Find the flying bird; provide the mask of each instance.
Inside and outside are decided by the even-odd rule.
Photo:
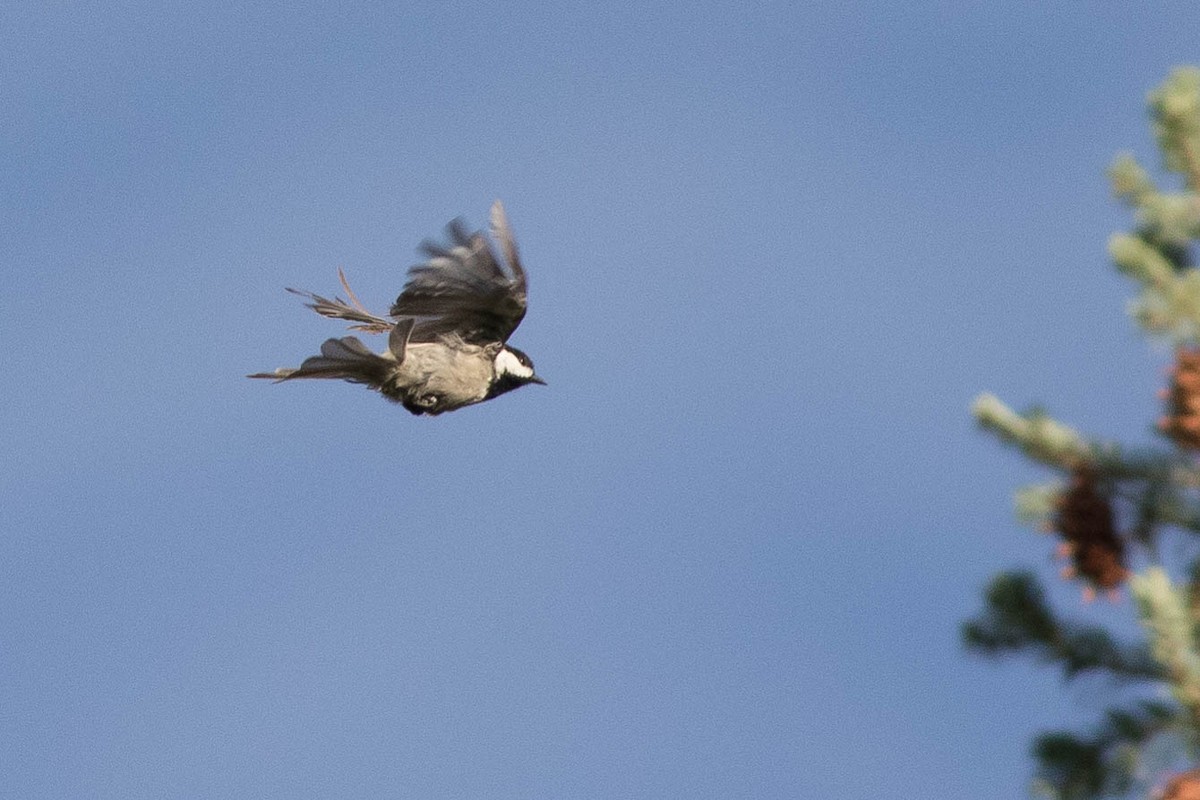
[[[388,336],[387,350],[376,353],[354,336],[327,339],[317,355],[307,359],[298,367],[248,375],[278,382],[299,379],[338,379],[365,385],[417,415],[436,415],[491,399],[530,383],[543,384],[527,354],[506,343],[526,314],[527,281],[502,204],[497,200],[491,208],[491,231],[507,270],[482,232],[469,233],[461,219],[448,224],[446,245],[427,241],[420,248],[428,260],[410,269],[407,282],[386,318],[369,313],[358,300],[340,269],[339,276],[350,302],[293,289],[287,290],[309,299],[307,306],[323,316],[352,322],[351,329]]]

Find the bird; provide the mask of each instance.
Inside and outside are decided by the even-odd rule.
[[[426,240],[419,248],[427,260],[409,269],[407,282],[385,318],[368,312],[358,300],[340,268],[337,274],[350,302],[295,289],[286,290],[310,300],[306,305],[321,316],[353,322],[349,329],[387,335],[387,350],[376,353],[355,336],[330,338],[321,345],[320,354],[307,358],[299,367],[252,374],[247,377],[281,382],[299,379],[339,379],[367,386],[415,415],[434,416],[492,399],[528,384],[544,384],[526,353],[506,343],[526,315],[528,283],[502,203],[497,200],[490,209],[491,236],[499,247],[500,259],[483,232],[470,232],[460,217],[446,225],[447,244]]]

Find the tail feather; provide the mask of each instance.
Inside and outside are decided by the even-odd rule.
[[[349,336],[341,338],[332,338],[325,341],[321,346],[321,356],[327,359],[353,362],[357,361],[377,359],[380,357],[364,345],[357,337]],[[309,358],[306,363],[320,357]]]
[[[321,347],[321,355],[309,357],[297,368],[281,368],[269,373],[255,373],[247,377],[272,379],[278,382],[301,378],[324,379],[338,379],[379,387],[386,378],[390,368],[394,366],[394,361],[373,352],[354,336],[326,340]]]
[[[308,291],[287,288],[289,292],[307,298],[311,301],[307,306],[323,316],[355,322],[350,328],[371,333],[383,333],[391,331],[393,322],[370,313],[362,305],[348,283],[343,271],[339,268],[338,273],[341,284],[350,298],[350,302],[346,302],[339,297],[327,298]]]

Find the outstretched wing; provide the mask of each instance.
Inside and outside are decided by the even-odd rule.
[[[408,282],[389,313],[395,318],[414,318],[415,324],[409,338],[410,342],[430,342],[445,334],[456,334],[469,343],[483,345],[507,341],[526,313],[526,279],[502,205],[498,200],[491,209],[492,232],[511,274],[503,268],[486,236],[479,232],[469,234],[460,219],[447,225],[448,245],[426,242],[421,246],[429,261],[410,269]]]

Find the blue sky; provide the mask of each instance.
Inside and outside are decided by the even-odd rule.
[[[964,656],[956,632],[992,572],[1025,564],[1051,576],[1050,545],[1011,521],[1009,490],[1045,476],[975,431],[967,409],[985,389],[1021,407],[1037,401],[1086,431],[1146,442],[1166,352],[1143,341],[1123,314],[1130,288],[1108,266],[1104,240],[1129,220],[1110,198],[1102,172],[1122,148],[1157,163],[1142,101],[1173,65],[1198,61],[1192,4],[529,4],[89,5],[13,4],[0,13],[0,338],[5,350],[0,501],[0,795],[17,798],[300,797],[524,798],[1021,796],[1028,777],[1027,739],[1039,729],[1089,721],[1111,691],[1095,686],[1064,690],[1056,674],[1027,665],[994,666]],[[263,385],[244,374],[297,363],[339,327],[306,311],[282,286],[333,293],[342,266],[366,305],[383,310],[399,290],[417,244],[458,214],[481,226],[493,198],[504,199],[530,273],[530,313],[514,338],[549,382],[439,419],[417,419],[360,388],[341,384]],[[1099,619],[1129,620],[1129,602],[1081,611]],[[1076,587],[1055,586],[1063,603],[1076,605]]]

